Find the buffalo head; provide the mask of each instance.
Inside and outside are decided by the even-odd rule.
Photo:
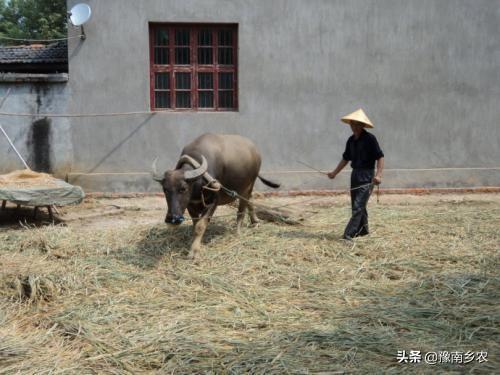
[[[184,220],[184,213],[190,201],[193,187],[193,182],[204,174],[207,170],[207,161],[203,155],[201,156],[202,160],[202,165],[188,155],[182,155],[175,170],[166,171],[163,175],[159,175],[156,170],[156,164],[157,158],[153,161],[152,170],[153,179],[161,184],[167,201],[168,209],[165,221],[168,224],[172,224],[176,225],[181,224]],[[195,169],[185,169],[181,167],[186,163],[191,165]]]

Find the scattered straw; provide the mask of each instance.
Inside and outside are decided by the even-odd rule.
[[[158,209],[163,200],[135,201],[140,210],[125,209],[121,215],[56,226],[0,230],[0,374],[21,373],[275,373],[369,373],[404,372],[493,373],[499,368],[500,334],[500,302],[499,255],[500,197],[492,196],[491,201],[474,201],[474,195],[467,202],[402,201],[369,206],[372,235],[347,242],[339,239],[349,215],[347,198],[335,198],[302,208],[315,214],[298,226],[262,223],[256,228],[248,227],[236,238],[234,217],[223,216],[210,222],[201,259],[196,262],[184,259],[192,237],[190,224],[171,229],[162,223],[164,212]],[[466,364],[398,364],[396,358],[398,350],[488,352],[488,362]],[[287,202],[277,199],[260,201],[272,207]],[[94,200],[91,207],[110,205],[108,200]],[[219,215],[233,212],[221,207]]]

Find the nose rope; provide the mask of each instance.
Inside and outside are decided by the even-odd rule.
[[[202,185],[201,198],[202,203],[205,208],[207,207],[207,204],[205,203],[204,190],[208,190],[212,192],[218,192],[223,188],[221,184],[207,173],[206,173],[210,178],[207,184],[203,186]],[[210,185],[214,185],[214,187],[210,187]]]
[[[208,190],[213,192],[217,192],[221,190],[221,186],[216,186],[218,187],[212,188],[208,186],[212,183],[208,183],[207,185],[203,186],[203,189]],[[220,185],[220,183],[218,184]]]

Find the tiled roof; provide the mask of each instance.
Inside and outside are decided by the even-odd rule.
[[[68,59],[67,54],[67,41],[62,41],[48,45],[37,45],[8,47],[0,47],[0,64],[44,64],[63,63],[67,63]]]

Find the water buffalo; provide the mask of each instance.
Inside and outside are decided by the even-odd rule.
[[[258,221],[251,203],[247,201],[250,197],[257,177],[265,184],[277,189],[280,185],[262,178],[259,174],[261,163],[261,157],[255,145],[248,139],[238,135],[214,134],[203,134],[185,147],[182,151],[181,156],[174,170],[168,170],[162,175],[158,175],[156,168],[156,159],[153,163],[153,178],[161,184],[166,198],[168,208],[165,223],[176,225],[183,223],[186,207],[193,221],[193,229],[194,237],[189,254],[189,258],[195,258],[200,250],[202,237],[210,220],[218,205],[224,205],[232,202],[237,198],[228,191],[233,191],[245,199],[239,199],[239,205],[237,215],[237,233],[239,234],[246,209],[248,208],[252,225]]]

